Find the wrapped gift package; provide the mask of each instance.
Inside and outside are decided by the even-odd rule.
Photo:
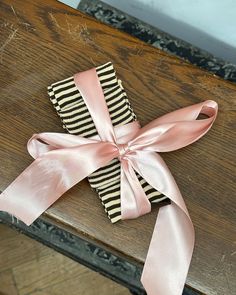
[[[73,76],[52,84],[47,88],[50,98],[63,124],[68,133],[45,132],[33,135],[28,142],[27,147],[29,153],[35,160],[0,194],[0,209],[10,213],[29,225],[67,191],[87,176],[92,188],[96,190],[108,216],[112,223],[122,220],[136,218],[150,212],[152,203],[158,203],[165,206],[160,207],[154,228],[142,274],[141,281],[148,295],[181,295],[188,271],[193,251],[195,238],[193,224],[180,191],[170,171],[159,153],[177,150],[193,143],[206,134],[213,124],[217,115],[218,107],[216,102],[209,100],[177,110],[155,119],[143,127],[140,126],[121,83],[117,78],[112,64],[108,62],[102,66],[78,73]],[[206,115],[203,119],[199,119],[199,115]]]
[[[98,134],[92,119],[78,88],[76,87],[73,76],[55,83],[48,87],[48,93],[53,104],[63,124],[63,127],[71,134],[78,135],[89,138]],[[96,68],[97,73],[104,95],[111,119],[113,126],[125,125],[137,119],[135,114],[131,106],[121,82],[117,77],[112,63],[109,62]],[[116,158],[107,165],[99,169],[88,177],[89,182],[92,188],[96,190],[107,213],[110,220],[114,223],[121,219],[120,190],[120,161]],[[139,175],[137,175],[140,182],[150,202],[153,203],[161,202],[161,205],[168,204],[169,202],[168,198],[156,190]]]

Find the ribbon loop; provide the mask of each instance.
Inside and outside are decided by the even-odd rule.
[[[145,150],[159,152],[167,152],[179,149],[188,145],[200,139],[211,127],[216,117],[218,109],[217,103],[209,100],[204,102],[177,110],[154,120],[139,130],[134,139],[130,141],[129,145],[131,150]],[[208,118],[196,120],[200,114],[204,114],[210,117]]]

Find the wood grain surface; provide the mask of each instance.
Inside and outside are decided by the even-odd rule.
[[[0,277],[0,295],[89,295],[95,295],[99,294],[106,295],[131,295],[128,289],[95,272],[63,255],[7,227],[6,225],[0,224]]]
[[[0,177],[0,189],[3,190],[32,160],[26,150],[26,143],[33,133],[49,131],[63,132],[60,121],[53,108],[46,93],[46,87],[51,83],[70,76],[75,73],[109,61],[113,62],[126,90],[131,103],[142,125],[167,112],[208,99],[215,99],[219,104],[219,115],[212,129],[204,138],[190,146],[175,152],[162,154],[173,174],[184,197],[196,230],[196,244],[192,262],[187,280],[188,285],[207,294],[235,294],[236,286],[236,234],[235,185],[236,107],[236,86],[188,64],[123,33],[97,22],[85,15],[58,2],[51,0],[32,1],[2,0],[0,4],[0,96],[1,100],[0,117],[0,156],[1,160]],[[85,238],[90,239],[103,246],[138,263],[144,262],[156,217],[159,209],[154,207],[151,213],[135,220],[125,221],[112,225],[109,221],[95,192],[91,190],[86,179],[69,191],[43,215],[50,220]]]

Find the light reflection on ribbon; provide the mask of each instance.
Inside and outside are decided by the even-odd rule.
[[[126,125],[113,128],[101,86],[95,68],[75,75],[74,80],[90,112],[99,135],[90,139],[68,134],[52,133],[43,133],[34,135],[28,142],[28,151],[36,160],[18,176],[6,189],[0,196],[0,210],[7,211],[29,225],[60,197],[64,193],[77,183],[101,167],[105,165],[118,156],[121,164],[121,209],[122,219],[135,218],[151,211],[151,205],[136,176],[135,171],[139,173],[151,186],[166,196],[171,200],[171,204],[160,208],[145,263],[141,280],[148,295],[181,295],[183,289],[191,259],[194,245],[194,229],[184,201],[171,173],[162,159],[157,152],[167,152],[179,149],[194,142],[204,135],[211,127],[216,117],[218,108],[215,101],[207,101],[174,111],[154,120],[141,129],[136,121]],[[209,118],[197,120],[199,114],[205,114]]]

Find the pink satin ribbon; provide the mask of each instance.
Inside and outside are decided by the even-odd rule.
[[[95,68],[75,75],[74,80],[90,112],[99,135],[90,139],[68,134],[52,133],[42,133],[34,135],[28,142],[28,151],[36,160],[18,176],[6,189],[0,196],[0,210],[6,211],[29,225],[37,218],[64,193],[77,183],[101,167],[105,165],[118,156],[121,164],[121,209],[122,219],[135,218],[151,211],[151,205],[140,184],[134,171],[138,172],[151,186],[165,195],[171,200],[171,204],[160,208],[148,252],[141,279],[143,285],[149,295],[181,295],[183,289],[191,259],[194,245],[194,231],[192,223],[183,199],[174,179],[166,165],[157,152],[167,152],[179,149],[194,142],[204,135],[211,127],[217,115],[217,103],[209,100],[172,112],[154,120],[141,129],[137,122],[113,128],[101,86]],[[197,120],[199,114],[206,114],[208,118]]]

